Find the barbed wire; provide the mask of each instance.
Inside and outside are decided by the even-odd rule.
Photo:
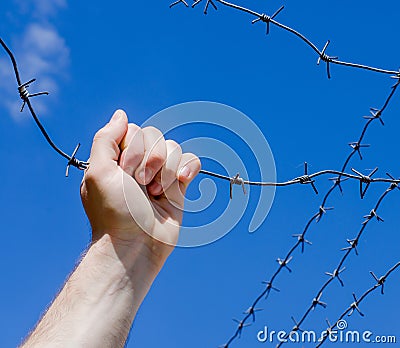
[[[328,174],[337,175],[344,178],[341,182],[350,179],[352,179],[360,182],[360,195],[363,199],[371,183],[391,183],[398,184],[400,183],[400,179],[396,179],[388,173],[385,174],[389,177],[387,178],[371,178],[378,171],[377,167],[367,175],[361,173],[352,167],[351,170],[354,174],[344,172],[335,170],[324,170],[310,174],[307,174],[307,161],[305,164],[305,175],[283,182],[254,182],[241,179],[238,173],[234,178],[203,170],[202,173],[213,177],[231,181],[231,189],[233,185],[241,185],[244,189],[244,185],[257,186],[269,186],[280,187],[289,186],[297,184],[310,184],[317,195],[319,193],[315,185],[315,180],[311,179]],[[333,178],[329,180],[337,180],[337,177]],[[245,189],[244,192],[246,194]]]
[[[283,10],[285,6],[281,6],[274,14],[270,16],[263,13],[259,13],[248,8],[222,0],[205,0],[204,14],[207,14],[210,5],[217,9],[215,2],[227,7],[232,8],[256,17],[251,23],[254,24],[260,21],[266,23],[267,28],[266,33],[269,34],[270,30],[270,23],[282,29],[295,35],[308,45],[318,55],[317,64],[323,61],[327,64],[327,72],[328,78],[331,78],[330,69],[330,64],[334,64],[372,71],[384,74],[390,74],[392,78],[397,79],[395,87],[392,91],[394,93],[398,86],[400,79],[400,70],[395,70],[383,69],[367,65],[342,61],[335,57],[328,56],[326,52],[331,40],[327,41],[322,50],[319,50],[315,44],[309,39],[298,31],[275,20],[275,19]],[[287,186],[295,184],[311,184],[315,192],[318,193],[317,189],[315,188],[314,183],[311,179],[325,173],[316,173],[312,175],[308,175],[305,169],[305,175],[286,182],[278,183],[264,183],[247,181],[241,178],[238,173],[235,177],[231,177],[203,170],[199,173],[225,180],[230,182],[230,196],[232,200],[232,185],[241,185],[245,193],[244,185],[259,186]],[[382,109],[370,108],[370,115],[364,117],[371,120],[378,119],[384,125],[381,115],[386,108],[391,99],[392,95],[390,95]],[[370,146],[359,142],[356,142],[348,144],[353,147],[362,159],[361,148]],[[181,3],[188,7],[188,3],[184,0],[178,0],[170,4],[171,8]],[[202,0],[193,0],[192,9],[204,1]],[[362,178],[359,174],[360,186],[360,192],[361,198],[365,193],[361,190],[362,182]],[[367,178],[367,187],[369,185]],[[344,172],[342,176],[346,176]]]
[[[326,52],[331,40],[327,40],[322,50],[319,50],[316,44],[315,44],[303,34],[296,30],[275,20],[275,18],[281,13],[285,6],[281,6],[274,14],[270,16],[264,13],[260,13],[245,7],[223,0],[193,0],[192,9],[204,1],[205,3],[204,14],[208,13],[209,6],[212,5],[216,11],[217,9],[216,3],[220,4],[251,15],[256,18],[252,21],[252,25],[258,22],[262,22],[266,24],[267,29],[266,33],[269,34],[271,24],[293,34],[300,39],[314,51],[318,55],[317,64],[319,65],[321,61],[326,63],[328,78],[331,78],[330,69],[330,64],[334,64],[360,69],[372,71],[384,74],[388,74],[392,75],[396,78],[400,78],[400,70],[392,70],[379,68],[367,65],[344,61],[339,60],[339,58],[335,56],[329,56]],[[178,0],[170,5],[171,8],[181,3],[189,7],[188,3],[182,0]]]
[[[70,166],[72,166],[82,170],[86,169],[88,167],[89,163],[76,159],[76,155],[80,146],[79,142],[75,148],[71,156],[63,151],[54,143],[44,127],[41,123],[30,101],[30,98],[42,95],[48,95],[48,92],[43,92],[31,94],[29,93],[28,89],[31,84],[36,81],[36,79],[32,79],[25,83],[22,83],[18,67],[17,62],[13,53],[0,37],[0,44],[4,49],[7,53],[12,63],[15,77],[18,85],[18,89],[19,95],[23,102],[22,106],[20,110],[22,112],[26,104],[35,122],[48,143],[58,154],[68,160],[66,171],[66,176],[68,176]]]
[[[264,289],[253,302],[247,311],[242,314],[246,315],[239,321],[235,332],[221,348],[229,348],[231,343],[241,336],[243,330],[247,325],[250,318],[255,322],[255,317],[256,307],[265,296],[266,300],[272,290],[280,292],[273,284],[283,269],[288,269],[288,263],[292,261],[294,252],[301,247],[302,254],[305,248],[305,244],[311,245],[312,243],[306,239],[307,234],[312,223],[314,222],[318,223],[327,212],[333,209],[333,207],[327,207],[327,203],[328,199],[337,188],[343,193],[341,183],[349,178],[343,174],[354,156],[358,154],[361,160],[363,159],[360,149],[370,146],[362,143],[372,122],[379,120],[382,125],[384,125],[381,117],[383,113],[387,108],[400,84],[400,79],[396,84],[391,87],[391,91],[385,101],[381,109],[372,108],[374,113],[369,116],[363,116],[367,121],[362,129],[361,134],[357,141],[349,144],[352,150],[346,158],[340,172],[335,173],[339,176],[332,179],[333,183],[331,187],[325,194],[319,207],[317,212],[309,218],[301,234],[292,235],[297,239],[296,243],[292,246],[283,259],[277,259],[279,266],[268,282],[267,280],[263,283],[266,285]],[[371,176],[375,174],[377,169],[375,168],[371,173],[360,180],[360,197],[364,197],[370,184]],[[391,186],[398,185],[391,174],[387,173],[388,177],[392,180]],[[357,177],[361,178],[361,174],[353,169]],[[307,183],[312,182],[312,178],[306,180]],[[307,165],[305,165],[305,171],[307,174]],[[378,114],[379,117],[373,116]]]
[[[75,157],[79,149],[80,144],[77,145],[71,155],[69,155],[60,149],[53,141],[40,121],[31,103],[30,98],[36,97],[42,95],[48,95],[48,92],[42,92],[31,94],[29,93],[28,89],[31,84],[36,81],[36,79],[32,79],[27,82],[23,83],[22,82],[18,68],[17,62],[14,55],[2,39],[0,37],[0,44],[4,49],[7,53],[11,60],[13,66],[15,77],[17,81],[19,95],[22,101],[21,113],[24,109],[25,105],[27,105],[30,112],[41,132],[50,146],[61,156],[68,160],[67,167],[65,174],[67,177],[69,172],[69,167],[72,166],[82,170],[88,167],[89,163],[79,160]]]
[[[337,187],[343,193],[341,182],[350,179],[359,179],[360,197],[364,197],[371,183],[371,177],[376,173],[377,167],[366,176],[352,168],[353,174],[348,175],[345,171],[350,161],[357,153],[362,161],[363,157],[361,151],[370,145],[362,143],[370,124],[375,120],[379,120],[382,125],[385,125],[381,116],[388,106],[394,95],[400,83],[400,71],[382,69],[355,63],[341,61],[336,57],[330,57],[325,53],[331,41],[328,40],[321,51],[304,35],[292,28],[277,22],[274,18],[284,9],[283,5],[271,16],[261,14],[247,8],[221,0],[215,0],[215,2],[255,16],[252,24],[262,21],[267,25],[266,33],[269,34],[271,23],[297,36],[317,53],[318,57],[317,64],[324,60],[327,66],[327,76],[331,79],[330,64],[334,64],[367,70],[390,75],[398,81],[393,85],[390,93],[381,109],[370,108],[370,115],[364,117],[367,121],[357,142],[348,143],[352,150],[346,159],[341,170],[337,172],[323,171],[308,175],[308,168],[305,162],[304,175],[288,181],[274,185],[267,183],[261,183],[245,181],[238,175],[233,178],[209,172],[205,174],[225,180],[230,181],[230,193],[232,199],[232,185],[241,185],[244,190],[244,185],[273,186],[287,186],[299,183],[311,185],[315,192],[318,194],[314,178],[327,173],[337,175],[331,188],[327,191],[318,210],[308,221],[302,233],[293,235],[297,240],[295,244],[289,251],[284,259],[278,258],[279,267],[269,280],[264,282],[266,286],[248,309],[244,312],[245,316],[241,320],[233,319],[237,324],[236,331],[221,348],[228,348],[233,341],[241,337],[243,329],[251,325],[248,321],[250,317],[254,323],[256,319],[255,313],[262,309],[256,307],[264,297],[268,298],[271,291],[279,291],[274,285],[275,280],[283,269],[292,272],[288,265],[293,259],[293,253],[299,248],[304,252],[305,244],[313,244],[306,239],[306,235],[313,221],[319,222],[323,215],[334,208],[326,206],[327,200]],[[325,303],[321,302],[322,292],[336,277],[342,282],[339,276],[342,271],[341,267],[353,249],[358,253],[357,248],[358,242],[369,221],[374,217],[381,219],[375,212],[382,201],[390,191],[399,186],[394,181],[378,201],[377,206],[367,215],[360,232],[354,240],[347,240],[351,247],[345,248],[347,252],[336,270],[331,274],[328,283],[314,299],[312,305],[300,322],[295,324],[295,329],[299,330],[300,326],[315,306],[320,305],[324,307]],[[206,0],[204,11],[206,15],[210,4],[217,10],[215,3],[211,0]],[[203,0],[194,0],[192,7],[199,5]],[[174,6],[184,1],[177,1],[169,7]],[[393,181],[394,177],[387,173],[388,177]]]
[[[345,171],[329,170],[323,170],[312,174],[308,174],[308,166],[306,162],[304,165],[304,175],[284,182],[259,182],[244,180],[238,173],[234,178],[205,170],[200,171],[201,174],[228,181],[230,182],[230,196],[232,200],[232,187],[235,185],[241,185],[245,194],[244,185],[255,186],[271,186],[280,187],[298,184],[310,184],[316,193],[318,194],[313,178],[329,174],[336,175],[350,179],[358,180],[361,188],[364,183],[366,185],[365,191],[371,183],[384,182],[400,183],[400,179],[394,179],[393,177],[385,178],[370,178],[375,172],[369,175],[365,175],[358,171],[352,168],[353,174],[343,172]],[[32,79],[22,84],[16,59],[13,53],[0,37],[0,45],[4,48],[11,60],[15,76],[18,86],[19,95],[23,102],[20,112],[24,110],[26,104],[35,122],[48,143],[58,154],[68,160],[66,174],[68,176],[70,166],[83,170],[88,169],[89,163],[75,158],[80,147],[80,144],[77,145],[71,156],[63,151],[55,144],[46,130],[40,121],[30,101],[30,98],[43,95],[48,95],[48,92],[42,92],[31,94],[28,90],[29,86],[37,79]],[[366,117],[371,121],[378,118],[382,123],[381,115],[385,108],[379,110],[371,107],[371,115]],[[359,142],[348,144],[357,151],[362,159],[360,148],[370,145],[364,145]],[[366,192],[360,191],[362,198]]]
[[[381,109],[371,108],[369,116],[363,116],[367,121],[357,142],[348,143],[352,149],[340,170],[324,170],[309,174],[307,162],[304,166],[304,175],[282,182],[260,182],[245,180],[238,175],[231,177],[201,169],[202,174],[230,182],[230,196],[232,200],[233,185],[241,185],[245,194],[245,185],[254,186],[271,186],[280,187],[298,184],[311,186],[317,195],[318,193],[314,179],[324,175],[337,175],[329,180],[333,181],[332,187],[327,191],[317,212],[308,221],[302,233],[292,236],[298,239],[296,243],[289,251],[284,259],[278,258],[277,261],[279,265],[278,269],[270,279],[264,283],[266,287],[253,303],[251,307],[245,312],[245,316],[241,321],[235,320],[238,324],[236,332],[223,347],[227,348],[235,339],[240,337],[243,329],[251,324],[247,322],[251,317],[255,322],[255,315],[260,309],[256,307],[263,297],[267,298],[272,291],[280,291],[274,285],[274,281],[283,269],[292,270],[287,266],[292,260],[294,251],[301,247],[301,251],[304,252],[305,244],[313,244],[305,238],[307,233],[313,221],[317,222],[333,207],[326,207],[326,203],[329,197],[336,188],[343,192],[341,183],[347,180],[355,180],[359,182],[361,199],[363,198],[372,183],[390,183],[391,185],[380,198],[376,207],[367,215],[361,231],[363,231],[370,220],[374,218],[381,219],[375,212],[386,195],[400,184],[400,180],[387,173],[388,178],[371,178],[377,172],[377,168],[366,175],[351,167],[352,173],[345,173],[352,157],[357,154],[363,159],[361,150],[370,145],[362,143],[369,126],[374,120],[378,120],[383,125],[382,115],[388,106],[400,83],[400,71],[383,69],[361,64],[343,61],[337,57],[329,56],[326,52],[330,43],[329,39],[321,50],[305,36],[294,29],[274,20],[284,8],[283,5],[271,16],[248,9],[244,7],[221,0],[206,0],[204,11],[206,15],[210,6],[217,10],[216,3],[247,13],[256,17],[251,24],[262,22],[266,24],[267,35],[269,33],[271,24],[295,35],[308,45],[318,56],[317,65],[322,61],[326,63],[327,77],[331,79],[330,64],[340,65],[392,75],[391,77],[397,80]],[[27,106],[35,122],[48,143],[58,154],[68,160],[66,173],[67,177],[70,166],[83,170],[88,169],[89,163],[75,158],[81,144],[77,144],[71,156],[64,152],[54,143],[39,119],[31,103],[30,98],[48,94],[48,92],[42,92],[30,94],[28,89],[35,79],[22,83],[16,60],[12,52],[0,37],[0,43],[11,59],[18,88],[19,95],[23,102],[20,112]],[[343,263],[354,248],[356,253],[358,241],[362,233],[356,239],[347,241],[351,247],[345,248],[346,252]],[[331,275],[328,286],[336,277],[340,280],[341,267],[338,267]],[[189,8],[189,4],[184,0],[177,0],[169,6],[173,7],[181,3]],[[320,301],[322,294],[314,299],[319,306],[324,304]],[[192,7],[195,7],[204,0],[194,0]],[[356,302],[356,307],[365,298],[364,295]],[[385,281],[388,275],[381,278]],[[301,323],[295,325],[300,327]]]
[[[344,283],[340,276],[340,274],[346,270],[345,263],[350,254],[354,251],[357,256],[358,254],[358,250],[357,248],[362,237],[369,223],[375,218],[379,223],[384,221],[377,213],[379,208],[383,201],[390,192],[399,187],[397,184],[391,184],[379,198],[373,209],[366,215],[365,215],[360,230],[354,239],[347,239],[347,244],[350,245],[340,250],[345,251],[345,253],[339,262],[337,267],[331,272],[324,273],[329,276],[328,280],[324,282],[304,314],[298,322],[292,315],[292,319],[295,325],[290,332],[295,332],[302,331],[301,326],[310,315],[317,306],[327,307],[327,303],[321,301],[324,292],[335,279],[337,279],[342,287],[344,287]],[[278,348],[282,346],[289,337],[291,333],[285,335],[283,340],[276,346]]]
[[[77,159],[76,155],[80,147],[79,142],[70,156],[54,143],[47,131],[40,121],[31,103],[30,98],[49,94],[49,92],[29,93],[28,88],[37,79],[32,79],[25,83],[21,80],[17,62],[13,53],[0,37],[0,44],[7,53],[12,63],[15,76],[18,86],[19,95],[23,102],[20,112],[24,110],[26,104],[35,122],[49,145],[60,155],[68,160],[66,172],[66,176],[68,176],[70,166],[83,170],[88,169],[89,163]],[[388,179],[371,179],[370,176],[366,176],[352,169],[357,176],[333,170],[326,170],[311,174],[308,174],[307,167],[307,163],[305,163],[305,173],[304,175],[285,182],[258,182],[245,180],[238,175],[231,177],[205,170],[200,171],[201,174],[228,181],[230,182],[230,196],[232,200],[232,185],[241,185],[245,194],[244,185],[257,186],[273,186],[277,187],[298,184],[310,184],[316,193],[318,193],[312,178],[327,174],[341,175],[350,179],[355,179],[360,181],[360,186],[364,183],[368,185],[374,182],[388,182]],[[371,116],[364,116],[370,120],[379,119],[382,124],[384,124],[381,118],[382,113],[386,107],[386,104],[382,109],[370,108]],[[348,144],[355,148],[362,159],[360,148],[370,146],[364,145],[358,142]],[[179,0],[169,6],[172,7],[181,2],[188,6],[185,0]],[[283,6],[271,17],[272,19],[283,10]],[[218,0],[220,2],[226,5],[237,8],[232,4]],[[400,81],[400,75],[396,75],[397,80],[396,87]],[[207,8],[210,3],[215,6],[213,2],[209,0],[207,2]],[[202,1],[194,1],[193,7]],[[391,101],[389,97],[387,102]],[[242,9],[239,5],[238,8]],[[399,72],[393,72],[399,74]]]
[[[385,275],[379,278],[376,276],[374,272],[370,271],[370,273],[376,282],[376,284],[363,293],[361,297],[357,299],[356,295],[353,293],[354,302],[352,302],[348,308],[344,311],[333,325],[330,324],[328,318],[326,321],[329,327],[325,331],[325,335],[316,347],[317,348],[321,347],[328,338],[329,336],[338,325],[341,320],[347,315],[350,316],[356,311],[362,316],[364,316],[359,307],[362,302],[370,295],[378,289],[381,288],[381,294],[384,295],[384,285],[390,275],[400,267],[400,262],[397,262]]]

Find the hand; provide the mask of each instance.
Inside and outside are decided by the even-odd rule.
[[[91,224],[93,242],[97,241],[105,235],[109,236],[114,243],[128,245],[145,246],[154,262],[162,264],[169,255],[177,241],[183,213],[184,194],[188,185],[198,173],[201,166],[200,161],[195,155],[188,153],[183,154],[180,146],[172,140],[165,140],[161,132],[153,127],[141,128],[134,124],[129,124],[125,112],[117,110],[107,125],[98,131],[94,138],[90,158],[90,165],[85,173],[81,188],[82,201]]]

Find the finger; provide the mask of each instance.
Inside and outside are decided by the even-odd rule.
[[[167,154],[166,145],[165,140],[161,132],[157,129],[153,127],[147,127],[142,129],[143,133],[145,150],[144,157],[141,163],[137,169],[135,173],[135,177],[138,182],[143,185],[148,185],[154,178],[157,173],[163,166],[165,162]]]
[[[177,178],[177,173],[181,158],[182,154],[182,150],[180,146],[176,142],[171,140],[167,140],[166,142],[167,158],[165,163],[161,170],[157,174],[154,179],[151,183],[147,188],[150,195],[156,196],[160,195],[170,187]]]
[[[121,155],[119,161],[119,165],[125,172],[131,176],[133,176],[136,170],[142,161],[144,157],[144,142],[142,129],[138,126],[134,124],[128,124],[128,130],[120,145]]]
[[[195,155],[191,153],[184,153],[181,158],[181,160],[178,169],[177,176],[178,174],[178,179],[183,185],[186,192],[186,189],[193,179],[197,176],[201,169],[201,163],[199,158]]]
[[[191,153],[184,153],[181,158],[176,175],[178,179],[174,181],[172,185],[166,190],[164,192],[165,196],[175,208],[179,209],[183,209],[184,197],[188,186],[197,175],[201,168],[201,163],[198,157]]]
[[[90,160],[90,167],[94,167],[105,168],[111,164],[115,164],[118,160],[120,153],[119,145],[126,133],[128,128],[128,120],[125,112],[121,110],[117,110],[112,117],[109,123],[97,132],[94,138],[91,151]]]

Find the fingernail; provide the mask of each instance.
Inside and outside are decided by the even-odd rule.
[[[121,119],[123,115],[122,111],[119,110],[115,112],[112,117],[110,121],[111,122],[115,122]]]
[[[145,183],[145,172],[143,168],[138,174],[138,179],[139,179],[141,183]]]
[[[154,174],[153,170],[149,168],[146,168],[144,173],[145,181],[146,185],[150,183],[153,178],[153,174]]]
[[[191,173],[190,174],[190,169],[186,166],[185,166],[180,170],[179,175],[179,177],[182,177],[189,178],[189,177]]]

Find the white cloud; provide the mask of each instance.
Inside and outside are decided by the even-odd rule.
[[[20,65],[28,75],[35,75],[48,78],[53,75],[59,75],[63,73],[68,66],[69,58],[69,50],[64,40],[55,29],[47,25],[33,23],[27,27],[22,39],[21,44],[17,50],[21,52],[20,59]]]
[[[26,0],[24,1],[15,1],[19,7],[21,12],[25,14],[29,13],[36,18],[47,19],[48,16],[54,16],[58,11],[58,10],[66,8],[67,4],[66,0]]]
[[[45,90],[50,92],[53,96],[59,89],[58,84],[59,80],[66,77],[69,63],[69,49],[64,38],[60,35],[55,27],[48,23],[47,19],[58,9],[66,6],[66,0],[48,0],[34,1],[33,0],[25,2],[26,6],[33,6],[36,10],[35,17],[41,13],[41,20],[36,20],[27,25],[23,33],[14,37],[12,49],[16,57],[23,82],[36,78],[37,82],[32,85],[29,90],[32,93]],[[21,115],[19,109],[22,102],[18,100],[18,94],[14,75],[11,64],[8,59],[3,56],[0,61],[0,103],[7,108],[14,117],[20,119]],[[33,99],[35,109],[42,114],[46,112],[49,101],[44,96]]]
[[[37,12],[42,15],[54,15],[57,11],[58,10],[66,7],[66,0],[33,0]]]

